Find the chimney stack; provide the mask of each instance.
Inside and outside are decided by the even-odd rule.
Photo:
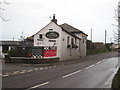
[[[55,19],[55,14],[53,14],[53,19],[51,21],[57,24],[57,19]]]

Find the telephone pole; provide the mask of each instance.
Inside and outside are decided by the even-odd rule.
[[[105,45],[106,43],[107,31],[105,29]]]
[[[92,27],[91,29],[91,43],[92,41]]]

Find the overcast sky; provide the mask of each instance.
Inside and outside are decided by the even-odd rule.
[[[98,42],[102,42],[106,41],[104,39],[105,30],[107,30],[107,42],[110,42],[110,39],[111,37],[113,42],[114,38],[114,34],[113,30],[116,30],[117,28],[111,24],[117,24],[114,17],[115,15],[115,10],[117,9],[117,5],[119,0],[6,0],[11,3],[9,4],[11,5],[3,5],[3,7],[7,10],[2,13],[3,14],[5,18],[9,19],[10,17],[10,21],[6,22],[2,22],[2,36],[0,39],[3,40],[12,40],[14,37],[16,41],[18,39],[22,33],[23,30],[25,37],[28,37],[34,34],[40,30],[46,25],[50,22],[51,19],[49,17],[55,14],[59,25],[65,23],[67,23],[83,31],[87,34],[88,34],[88,39],[90,39],[90,32],[92,27],[93,33],[93,41]]]

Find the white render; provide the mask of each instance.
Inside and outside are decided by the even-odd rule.
[[[67,48],[67,38],[69,35],[69,44],[71,44],[71,38],[75,39],[75,38],[75,37],[71,35],[63,30],[62,29],[60,26],[55,23],[51,21],[50,23],[34,35],[34,46],[57,46],[57,56],[55,57],[59,57],[60,62],[61,61],[65,60],[69,60],[78,59],[78,58],[86,56],[86,44],[87,36],[86,36],[82,34],[76,35],[77,36],[80,38],[76,38],[76,44],[78,47],[79,48],[74,49],[76,48]],[[52,39],[49,39],[44,35],[51,30],[48,29],[53,29],[53,31],[55,31],[59,33],[59,37],[57,39],[53,39],[51,40],[56,40],[56,42],[50,42],[48,41]],[[43,36],[43,40],[38,40],[38,37],[41,33]],[[83,40],[84,38],[84,42],[83,44]],[[75,41],[74,39],[74,44],[75,42]]]
[[[61,43],[60,45],[61,41],[60,43],[61,39],[61,31],[62,31],[60,27],[55,24],[55,23],[52,22],[50,23],[39,32],[36,34],[35,33],[34,40],[34,46],[57,46],[57,57],[61,56],[60,55],[61,47],[60,49],[61,45],[60,47]],[[59,38],[55,39],[51,39],[53,40],[56,40],[56,42],[49,42],[50,38],[49,40],[45,35],[48,31],[49,33],[49,29],[53,29],[53,31],[55,31],[59,33]],[[38,39],[37,41],[39,34],[43,34],[43,40],[39,41]]]
[[[5,58],[5,55],[8,55],[8,53],[3,53],[2,49],[3,47],[4,46],[0,46],[0,58]],[[8,46],[8,50],[9,52],[12,46]]]

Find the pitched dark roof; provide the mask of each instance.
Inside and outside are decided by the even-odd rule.
[[[0,45],[4,45],[15,46],[19,45],[19,41],[0,41]]]
[[[79,39],[82,40],[74,34],[69,32],[66,30],[62,28],[62,30],[74,37]]]
[[[65,23],[61,25],[59,25],[55,23],[57,25],[62,28],[62,30],[76,38],[81,39],[74,34],[77,33],[81,33],[87,36],[89,36],[83,32],[82,31],[78,29],[73,27],[74,26],[69,25],[66,23]],[[33,40],[31,41],[35,40],[33,39],[35,34],[31,36],[26,38],[28,40]],[[38,30],[37,34],[39,32]],[[48,23],[48,25],[49,25],[49,24]]]
[[[81,33],[87,36],[89,36],[80,30],[72,26],[67,24],[68,23],[63,23],[65,24],[60,25],[60,27],[69,32],[74,34],[75,33]]]

